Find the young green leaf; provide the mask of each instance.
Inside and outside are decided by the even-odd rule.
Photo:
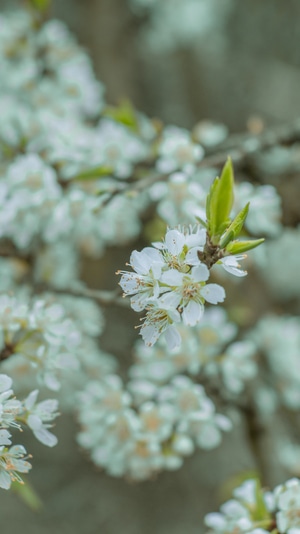
[[[243,241],[233,241],[229,243],[226,247],[226,251],[230,253],[231,254],[236,254],[243,253],[257,247],[265,241],[265,238],[260,238],[262,239]]]
[[[234,232],[231,229],[230,231],[230,226],[226,231],[221,240],[220,241],[219,245],[221,249],[225,248],[230,242],[234,240],[235,236]]]
[[[222,237],[220,243],[220,247],[222,248],[226,247],[229,242],[238,237],[242,229],[249,211],[249,207],[250,203],[248,202],[243,209],[239,212],[230,225]]]
[[[118,106],[108,106],[104,109],[103,114],[105,116],[111,118],[120,123],[126,126],[135,132],[138,132],[139,128],[139,125],[135,109],[130,101],[126,99],[123,99]]]
[[[255,508],[252,513],[252,519],[255,521],[259,521],[270,520],[271,516],[269,511],[268,510],[264,499],[264,495],[262,489],[260,481],[256,479],[255,484],[255,498],[256,504]]]
[[[232,208],[234,198],[233,194],[234,180],[232,164],[231,160],[229,157],[224,167],[220,178],[216,178],[211,187],[207,201],[207,216],[209,223],[208,229],[213,243],[218,244],[219,239],[222,234],[230,223],[229,218],[230,212]]]
[[[207,222],[205,221],[200,217],[199,216],[195,216],[195,217],[197,221],[198,222],[205,228],[207,228]]]
[[[50,3],[51,0],[30,0],[30,2],[33,7],[34,8],[41,12],[43,12],[49,7]]]
[[[40,510],[44,506],[39,496],[36,491],[30,483],[26,480],[26,484],[21,484],[18,482],[12,482],[12,489],[18,496],[31,510],[36,512]]]
[[[104,176],[107,176],[111,174],[113,170],[111,168],[103,166],[98,166],[100,167],[96,167],[89,169],[88,169],[74,176],[72,179],[78,181],[95,180]]]

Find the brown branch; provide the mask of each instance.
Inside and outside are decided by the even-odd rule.
[[[9,358],[14,352],[15,348],[14,344],[8,343],[6,343],[0,353],[0,363],[5,360]]]
[[[11,259],[18,259],[26,261],[30,263],[32,259],[32,257],[30,253],[19,250],[14,244],[7,239],[1,239],[0,242],[0,257]]]
[[[244,416],[244,422],[245,420],[247,434],[252,453],[258,469],[261,481],[263,485],[268,485],[269,481],[269,462],[267,457],[268,453],[264,441],[266,429],[259,419],[255,407],[249,403],[247,406],[241,407],[241,411]]]
[[[119,289],[113,291],[104,290],[100,290],[82,287],[83,288],[58,288],[44,283],[33,286],[35,293],[51,292],[55,294],[75,297],[82,298],[86,298],[91,299],[96,301],[103,306],[117,305],[119,306],[128,307],[130,302],[122,297]]]

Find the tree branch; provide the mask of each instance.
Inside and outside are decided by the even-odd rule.
[[[228,156],[230,156],[236,168],[242,168],[248,164],[249,158],[251,158],[261,151],[280,145],[290,145],[300,140],[300,117],[294,121],[274,128],[269,128],[259,134],[244,133],[231,135],[222,143],[213,149],[208,149],[208,154],[197,164],[197,168],[218,168],[223,166]],[[166,181],[173,172],[163,174],[155,173],[148,175],[144,178],[138,180],[133,184],[131,180],[126,186],[121,189],[115,189],[103,203],[105,207],[116,195],[125,193],[125,195],[133,196],[145,190],[156,182],[162,181]],[[137,167],[141,169],[145,168],[149,169],[155,165],[155,159],[142,163],[138,163]]]
[[[51,293],[81,298],[85,298],[92,299],[96,301],[103,306],[117,305],[124,307],[129,307],[129,301],[122,297],[119,289],[114,290],[110,291],[106,290],[100,290],[82,287],[83,288],[58,288],[44,283],[33,286],[35,293],[51,292]]]

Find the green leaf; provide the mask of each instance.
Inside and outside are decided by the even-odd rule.
[[[231,228],[229,227],[225,233],[220,241],[219,245],[221,249],[225,248],[230,242],[234,240],[235,236],[234,231],[229,229]]]
[[[208,222],[208,226],[210,227],[211,215],[211,199],[214,193],[214,191],[217,185],[217,181],[219,178],[217,177],[212,184],[209,192],[206,199],[206,217]]]
[[[257,521],[270,520],[270,514],[266,506],[260,481],[256,478],[255,493],[255,498],[256,504],[255,508],[252,512],[252,519],[253,521]]]
[[[243,227],[245,221],[248,214],[249,208],[250,203],[248,202],[245,206],[237,215],[231,223],[222,237],[220,241],[220,247],[223,248],[227,246],[230,241],[237,238],[241,231]]]
[[[230,253],[231,254],[237,254],[245,252],[257,247],[265,241],[265,238],[260,238],[262,239],[243,241],[233,241],[229,243],[226,247],[226,251]]]
[[[201,218],[199,216],[195,216],[196,220],[205,228],[207,227],[207,223]]]
[[[72,177],[72,180],[81,181],[90,180],[94,180],[101,177],[111,175],[113,171],[111,168],[103,166],[98,166],[100,167],[96,167],[89,169],[88,169]]]
[[[32,485],[30,485],[27,480],[26,484],[21,484],[18,482],[12,482],[12,489],[18,496],[31,510],[35,511],[39,511],[43,506],[42,502]]]
[[[36,9],[41,12],[44,12],[50,5],[50,1],[52,0],[30,0],[31,5]]]
[[[119,106],[107,106],[103,113],[104,116],[109,117],[133,130],[133,131],[138,132],[139,130],[139,126],[137,117],[136,112],[133,106],[129,100],[125,99],[120,102]]]
[[[233,169],[231,160],[229,157],[224,167],[220,178],[216,178],[211,187],[207,201],[207,214],[209,234],[214,245],[218,244],[220,237],[230,223],[229,216],[232,208],[234,197],[233,193],[234,183]]]

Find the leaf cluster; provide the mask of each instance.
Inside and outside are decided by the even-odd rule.
[[[247,203],[239,213],[232,219],[230,217],[234,200],[234,176],[232,162],[229,157],[220,176],[215,179],[211,187],[206,200],[206,216],[207,220],[205,224],[210,242],[215,246],[224,249],[224,253],[235,254],[243,253],[260,245],[265,239],[238,241],[237,239],[242,231],[248,214],[250,203]]]

